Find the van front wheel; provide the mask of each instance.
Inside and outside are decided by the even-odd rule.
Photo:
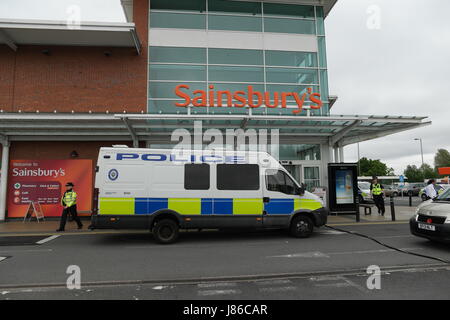
[[[159,243],[163,244],[167,244],[174,243],[178,239],[179,233],[179,228],[178,224],[174,221],[170,219],[163,219],[156,222],[152,229],[152,233],[155,240]]]
[[[302,238],[308,238],[313,232],[313,222],[308,216],[304,215],[298,215],[292,220],[290,228],[290,233],[293,237]]]

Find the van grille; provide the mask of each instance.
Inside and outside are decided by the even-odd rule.
[[[435,224],[443,224],[445,222],[446,218],[446,217],[427,216],[424,215],[419,215],[418,217],[418,221],[423,222],[427,222],[428,219],[432,219],[432,223]]]

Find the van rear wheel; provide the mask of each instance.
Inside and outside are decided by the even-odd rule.
[[[178,238],[179,234],[179,228],[178,224],[174,221],[170,219],[164,219],[157,221],[154,225],[152,229],[152,233],[155,240],[159,243],[164,244],[168,244],[176,242]]]
[[[304,215],[298,215],[292,220],[290,228],[290,233],[293,237],[302,238],[308,238],[313,232],[314,224],[313,226],[313,221],[308,216]]]

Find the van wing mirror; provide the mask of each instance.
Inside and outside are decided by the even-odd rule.
[[[302,183],[301,184],[299,189],[298,187],[298,195],[303,196],[306,190],[306,184]]]

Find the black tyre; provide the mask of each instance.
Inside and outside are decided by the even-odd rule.
[[[428,199],[425,193],[424,192],[421,196],[422,201],[427,201]]]
[[[313,221],[308,216],[304,215],[297,215],[291,222],[290,230],[290,234],[294,237],[299,238],[308,238],[313,232],[314,224],[313,226]]]
[[[408,191],[408,196],[413,196],[413,192],[412,191]]]
[[[164,244],[168,244],[176,242],[178,238],[179,234],[179,226],[174,220],[170,219],[164,219],[157,221],[154,225],[152,229],[152,233],[155,240],[159,243]]]
[[[398,197],[398,193],[397,192],[393,192],[392,196],[394,197]]]

